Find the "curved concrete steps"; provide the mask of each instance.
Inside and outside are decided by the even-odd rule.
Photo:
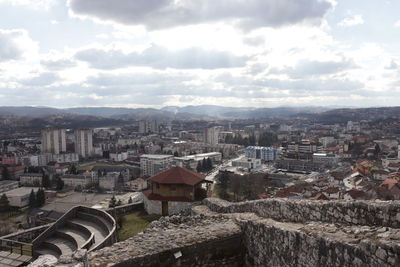
[[[69,240],[68,239],[57,236],[56,236],[48,239],[43,243],[48,244],[50,243],[58,247],[61,252],[61,254],[68,255],[72,254],[77,248],[75,244]]]
[[[78,230],[71,228],[64,227],[64,228],[59,229],[58,228],[57,233],[64,234],[69,236],[75,240],[76,246],[77,248],[81,248],[87,241],[89,237],[88,238],[85,234]]]
[[[94,243],[92,246],[93,247],[102,242],[107,235],[108,233],[105,232],[102,226],[98,225],[97,223],[91,222],[81,219],[74,219],[70,222],[81,225],[85,227],[92,233],[93,233],[95,242]]]
[[[79,206],[72,209],[62,217],[38,237],[33,242],[35,255],[50,254],[58,257],[64,254],[65,255],[74,253],[77,249],[84,248],[89,250],[89,251],[101,248],[116,241],[116,230],[115,221],[107,212],[80,206]]]
[[[62,252],[59,247],[51,243],[45,242],[43,242],[35,252],[41,255],[44,255],[49,254],[54,256],[58,258],[59,257],[61,256]]]

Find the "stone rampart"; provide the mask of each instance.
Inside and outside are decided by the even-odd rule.
[[[318,266],[334,267],[335,266],[351,267],[382,266],[400,266],[400,249],[399,245],[400,237],[400,230],[396,229],[361,227],[345,227],[340,225],[317,223],[297,224],[285,223],[281,223],[267,219],[255,221],[247,221],[242,224],[244,236],[243,241],[246,251],[245,261],[247,266],[295,266],[299,267]]]
[[[105,210],[108,213],[113,216],[118,215],[116,216],[128,214],[137,211],[142,211],[144,210],[144,206],[143,203],[129,203],[131,204],[127,204],[115,207],[116,208],[109,208]]]
[[[296,222],[301,223],[309,221],[314,221],[330,223],[337,223],[355,225],[382,226],[396,228],[400,228],[400,201],[330,201],[308,200],[272,199],[261,200],[232,203],[216,198],[208,198],[202,202],[213,211],[220,213],[236,213],[251,212],[256,214],[261,217],[274,219],[280,221]]]
[[[239,226],[230,219],[219,216],[210,217],[198,216],[173,216],[161,218],[159,221],[152,222],[148,228],[138,235],[122,242],[117,243],[112,246],[92,253],[90,257],[90,266],[97,266],[132,266],[144,267],[147,266],[216,266],[243,266],[244,262],[244,247],[241,242],[241,230]]]

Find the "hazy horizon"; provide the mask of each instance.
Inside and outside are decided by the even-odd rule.
[[[59,109],[63,110],[64,109],[92,108],[112,108],[119,109],[117,108],[126,109],[162,109],[172,107],[180,108],[193,107],[198,107],[211,106],[223,108],[230,108],[251,109],[258,109],[267,108],[265,109],[272,108],[270,109],[279,108],[305,108],[310,107],[314,108],[337,109],[348,109],[371,108],[376,108],[395,107],[399,107],[400,105],[376,106],[345,106],[333,105],[329,106],[315,105],[292,105],[270,106],[259,107],[241,106],[236,106],[212,105],[205,104],[201,105],[194,105],[158,106],[110,106],[105,105],[101,106],[77,106],[63,107],[39,105],[0,105],[0,108],[42,108]]]

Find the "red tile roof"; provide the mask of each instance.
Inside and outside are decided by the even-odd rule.
[[[395,179],[387,179],[383,181],[380,185],[380,187],[384,187],[388,189],[389,190],[391,190],[393,187],[398,186],[399,188],[399,181]]]
[[[331,187],[327,188],[324,192],[329,193],[327,194],[331,194],[338,193],[340,191],[339,188],[335,187]]]
[[[315,197],[315,199],[320,200],[329,200],[329,196],[328,198],[324,193],[318,193]]]
[[[194,172],[184,168],[178,167],[173,167],[169,169],[156,175],[149,178],[150,181],[162,184],[181,184],[192,185],[192,186],[200,183],[204,181],[205,177],[205,176],[199,173]]]
[[[356,199],[364,198],[366,194],[363,191],[355,189],[351,189],[346,192],[346,194],[347,194],[351,196],[351,198]]]

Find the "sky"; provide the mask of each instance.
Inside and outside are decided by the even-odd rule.
[[[0,106],[48,106],[60,108],[90,106],[125,107],[151,107],[201,105],[217,105],[235,107],[322,106],[348,106],[352,107],[397,106],[400,98],[400,1],[394,0],[167,0],[0,0]]]

